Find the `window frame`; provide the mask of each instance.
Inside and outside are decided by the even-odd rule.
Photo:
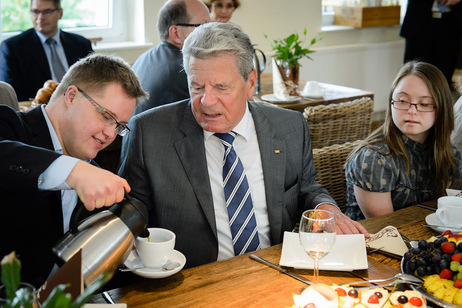
[[[127,9],[127,0],[109,0],[109,26],[105,27],[96,27],[74,28],[59,28],[65,31],[81,35],[87,38],[95,38],[102,37],[104,42],[114,42],[125,41],[127,38],[127,22],[128,18]],[[0,42],[21,33],[21,31],[3,33],[0,26]]]

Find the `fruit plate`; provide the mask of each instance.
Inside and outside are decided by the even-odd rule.
[[[419,292],[424,296],[426,297],[427,301],[429,301],[441,307],[454,308],[459,308],[462,306],[455,305],[442,300],[434,296],[430,293],[425,290],[422,285],[410,285],[410,286],[414,291],[418,291]],[[404,262],[404,258],[402,258],[401,263],[401,270],[404,274],[403,266]]]

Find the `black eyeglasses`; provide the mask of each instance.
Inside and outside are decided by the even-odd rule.
[[[40,14],[44,15],[45,16],[50,16],[55,12],[59,10],[60,10],[60,8],[56,8],[54,9],[37,10],[31,10],[32,15],[37,16]]]
[[[82,90],[79,88],[77,88],[79,92],[81,92],[89,102],[91,102],[100,115],[100,117],[104,123],[108,126],[112,126],[112,125],[116,124],[116,128],[115,129],[118,135],[123,136],[127,134],[130,130],[126,125],[120,124],[110,112],[95,101],[87,94]]]
[[[415,106],[417,111],[424,112],[430,112],[434,111],[436,107],[434,104],[420,103],[416,104],[412,103],[402,100],[391,100],[391,103],[395,109],[402,110],[408,110],[412,107],[410,106]]]
[[[225,5],[223,3],[219,2],[213,2],[212,5],[220,9],[224,8],[229,9],[233,9],[235,8],[234,4],[229,3]]]
[[[192,27],[198,27],[202,25],[203,24],[195,24],[183,23],[179,23],[175,25],[177,26]]]

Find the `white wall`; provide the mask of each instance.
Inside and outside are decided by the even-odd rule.
[[[376,97],[374,109],[377,113],[384,110],[387,103],[383,100],[389,90],[390,85],[402,62],[402,46],[402,39],[398,36],[399,26],[389,26],[326,32],[323,40],[316,44],[314,49],[319,50],[319,58],[315,52],[312,57],[315,62],[304,61],[301,70],[301,79],[316,80],[360,88],[374,92]],[[264,51],[267,56],[271,56],[271,40],[265,39],[264,34],[268,35],[270,39],[277,38],[282,38],[294,32],[302,33],[306,26],[309,39],[321,33],[321,0],[241,0],[242,5],[234,13],[231,21],[241,26],[258,48]],[[159,43],[156,27],[158,11],[166,0],[128,0],[134,5],[129,5],[130,22],[129,39],[136,42],[150,44],[133,47],[104,47],[104,43],[95,49],[99,52],[119,54],[132,64],[140,54]],[[335,52],[335,47],[344,50],[345,46],[351,45],[366,48],[385,46],[395,46],[388,51],[385,49],[380,52],[369,52],[367,57],[362,60],[355,57],[354,68],[352,70],[352,62],[347,60],[338,61],[339,57]],[[324,71],[325,65],[331,63],[337,63],[339,72],[329,78]],[[343,81],[338,76],[347,76]],[[378,59],[370,59],[375,55]],[[387,42],[391,44],[379,45]],[[272,65],[268,65],[268,72]]]

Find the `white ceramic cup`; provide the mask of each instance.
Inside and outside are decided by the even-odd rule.
[[[149,233],[149,237],[146,238],[138,237],[135,242],[136,249],[139,255],[144,266],[156,268],[161,267],[167,263],[174,249],[176,237],[172,231],[166,229],[160,228],[148,228]]]
[[[436,215],[439,219],[444,225],[453,226],[457,227],[458,226],[462,226],[462,198],[458,197],[450,196],[445,196],[438,199],[438,208],[436,212]]]
[[[307,81],[303,90],[303,94],[306,95],[321,96],[323,95],[323,91],[321,87],[317,81]]]

